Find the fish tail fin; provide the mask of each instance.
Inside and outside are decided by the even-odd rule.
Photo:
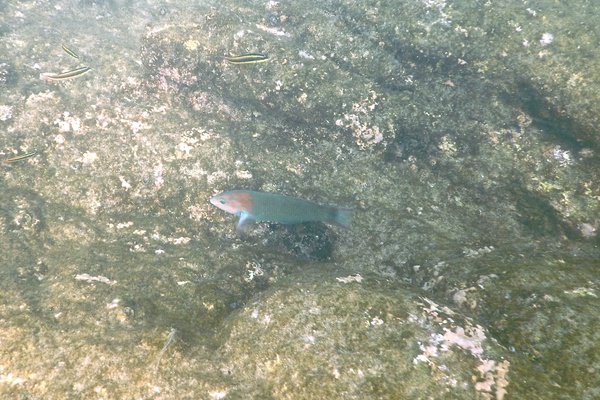
[[[331,218],[329,222],[331,223],[347,229],[350,227],[353,209],[352,208],[336,207],[332,207],[332,214]]]

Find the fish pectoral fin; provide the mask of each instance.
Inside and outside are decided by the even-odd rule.
[[[240,218],[237,224],[236,229],[236,233],[239,235],[243,233],[243,228],[249,224],[249,223],[254,220],[250,217],[250,215],[244,212],[240,214]]]

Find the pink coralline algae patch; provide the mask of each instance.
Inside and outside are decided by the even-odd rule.
[[[177,90],[181,84],[188,86],[194,85],[197,81],[197,77],[188,70],[167,66],[158,69],[158,85],[163,91]]]
[[[480,326],[476,326],[475,329],[470,329],[470,332],[465,332],[465,329],[457,326],[454,332],[448,329],[444,328],[445,332],[443,338],[447,343],[456,345],[473,354],[479,355],[483,354],[483,350],[481,343],[485,338],[485,334]]]
[[[454,376],[455,372],[451,366],[451,360],[446,356],[456,352],[456,348],[462,349],[468,355],[475,360],[478,365],[473,374],[475,390],[481,394],[482,398],[487,399],[503,400],[507,392],[506,388],[509,383],[506,378],[510,364],[507,360],[498,361],[487,358],[483,344],[488,339],[484,328],[478,325],[474,325],[465,319],[459,325],[458,320],[462,318],[447,307],[438,305],[429,299],[422,298],[428,304],[423,307],[424,315],[420,317],[413,316],[419,323],[433,332],[428,340],[419,346],[422,353],[416,356],[413,360],[415,364],[424,362],[428,364],[432,370],[444,377],[446,382],[451,385],[455,382]],[[434,332],[441,327],[442,334]]]

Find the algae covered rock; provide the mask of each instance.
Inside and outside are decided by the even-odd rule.
[[[267,398],[598,399],[598,316],[600,196],[598,144],[599,98],[597,5],[540,0],[534,5],[521,2],[363,0],[304,2],[243,2],[226,0],[215,3],[55,2],[53,8],[41,3],[14,1],[1,5],[3,59],[0,63],[0,160],[0,293],[0,395],[7,398]],[[355,208],[349,231],[323,225],[254,225],[245,238],[234,235],[234,218],[217,211],[208,201],[215,193],[235,189],[259,190]],[[90,72],[73,80],[50,82],[39,79],[40,73],[73,69],[79,63],[62,50],[61,43],[75,49]],[[243,65],[227,63],[222,56],[264,52],[267,62]],[[11,163],[3,161],[34,151],[38,156]]]
[[[339,276],[316,273],[310,278],[290,277],[285,286],[276,285],[230,318],[226,325],[229,334],[220,351],[226,360],[222,368],[234,381],[235,393],[242,393],[254,398],[354,398],[358,399],[379,398],[421,399],[426,398],[491,398],[502,399],[506,393],[510,363],[503,356],[504,352],[482,327],[471,322],[463,316],[425,297],[419,296],[409,289],[374,279],[364,279],[359,275]]]

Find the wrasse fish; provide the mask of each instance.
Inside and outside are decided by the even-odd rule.
[[[37,152],[36,151],[32,151],[32,152],[27,153],[2,160],[3,163],[12,163],[26,159],[27,159],[36,155],[37,155]]]
[[[310,201],[288,196],[269,193],[244,190],[235,190],[218,194],[210,199],[211,204],[227,212],[240,217],[237,227],[238,232],[247,221],[267,221],[285,224],[293,224],[314,221],[320,221],[348,228],[351,220],[351,209],[334,206],[322,205]]]
[[[256,53],[247,54],[235,56],[223,56],[220,58],[224,59],[230,63],[235,64],[248,64],[259,63],[264,62],[268,60],[268,56],[264,54]]]
[[[40,76],[41,79],[48,81],[54,81],[65,80],[75,78],[84,75],[92,69],[89,67],[80,67],[75,69],[68,71],[56,74],[48,73],[42,73]]]
[[[62,47],[63,50],[70,56],[75,59],[79,59],[80,58],[79,55],[74,52],[74,51],[67,47],[63,44]]]

